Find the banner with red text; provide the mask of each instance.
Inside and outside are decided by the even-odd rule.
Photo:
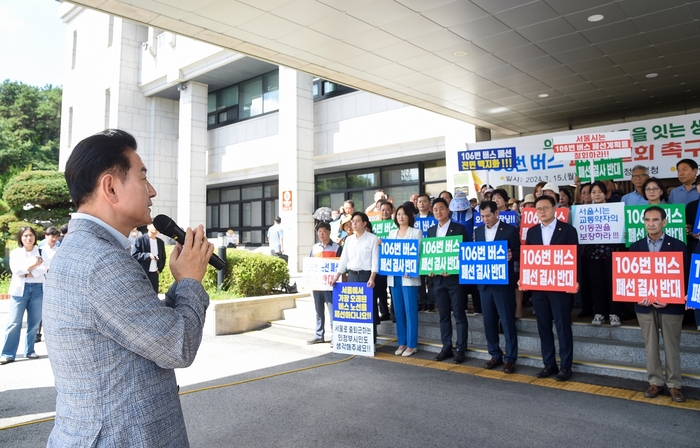
[[[523,243],[525,242],[528,229],[540,223],[539,218],[536,212],[536,208],[523,208],[521,218],[520,238]],[[569,208],[557,208],[555,214],[555,218],[563,222],[568,223],[569,217]]]
[[[521,246],[520,269],[520,289],[525,290],[556,291],[573,293],[576,289],[577,277],[577,245],[529,245]]]
[[[614,252],[612,277],[613,285],[613,300],[623,302],[638,302],[646,298],[653,299],[663,303],[676,304],[684,304],[685,286],[683,253],[679,252]]]

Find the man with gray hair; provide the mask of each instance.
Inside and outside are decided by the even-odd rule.
[[[646,205],[650,203],[644,198],[644,196],[642,189],[644,183],[649,177],[648,168],[641,165],[637,165],[632,169],[631,182],[635,189],[622,197],[622,201],[626,206],[639,205]]]

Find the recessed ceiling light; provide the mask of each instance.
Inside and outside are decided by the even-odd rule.
[[[549,96],[549,94],[545,93],[541,93],[543,94],[539,94],[538,97],[541,98],[545,98]]]
[[[604,16],[601,14],[596,14],[589,16],[587,20],[590,22],[598,22],[604,19]]]
[[[488,113],[494,114],[501,113],[509,110],[505,107],[497,107],[489,110],[488,109]]]
[[[467,52],[462,50],[458,50],[453,53],[455,57],[462,57],[468,54],[467,53]]]
[[[650,73],[646,75],[646,78],[650,78],[649,79],[657,77],[659,75],[656,73]]]

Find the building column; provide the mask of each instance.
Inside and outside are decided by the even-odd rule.
[[[314,210],[314,170],[313,166],[314,148],[314,108],[311,76],[289,68],[279,67],[279,139],[280,143],[279,178],[280,215],[284,232],[284,244],[285,252],[289,257],[290,273],[302,272],[303,258],[308,256],[315,239],[312,214]],[[288,211],[284,210],[284,191],[291,191],[292,209]]]
[[[177,169],[177,215],[176,222],[183,227],[193,227],[206,222],[206,154],[208,146],[207,137],[207,117],[208,85],[191,81],[183,84],[180,92],[179,113],[179,129]]]

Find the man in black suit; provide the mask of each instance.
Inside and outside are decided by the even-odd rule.
[[[475,228],[475,241],[480,242],[501,241],[505,240],[508,244],[508,265],[509,285],[477,285],[480,292],[485,334],[487,341],[487,348],[492,358],[483,366],[489,370],[504,364],[503,371],[508,374],[514,373],[518,350],[517,332],[515,324],[515,311],[516,307],[515,292],[517,285],[517,279],[514,267],[514,262],[520,259],[520,240],[517,228],[511,225],[501,222],[498,217],[497,203],[491,201],[483,201],[479,207],[482,220],[485,225]],[[498,326],[499,316],[502,323],[506,346],[505,365],[503,352],[499,346],[499,335]]]
[[[568,292],[532,291],[532,300],[536,316],[541,345],[544,368],[535,375],[539,378],[546,378],[556,374],[556,381],[568,381],[572,375],[573,347],[572,320],[571,312],[573,299],[572,294],[579,290],[577,281],[575,291]],[[550,196],[543,195],[536,199],[535,205],[540,224],[534,226],[527,231],[526,245],[578,245],[578,234],[574,227],[555,218],[556,204],[554,199]],[[553,319],[557,330],[561,363],[561,370],[557,366],[554,339],[552,324]]]
[[[164,269],[166,261],[166,254],[163,240],[157,238],[158,232],[153,224],[149,224],[147,234],[139,236],[135,241],[132,253],[132,255],[140,264],[145,271],[156,293],[158,292],[158,278],[160,273]]]
[[[442,349],[435,359],[441,361],[454,356],[454,364],[462,364],[466,359],[466,354],[468,334],[468,323],[466,315],[466,296],[463,285],[459,284],[459,275],[443,273],[436,275],[431,272],[430,276],[433,280],[434,292],[439,313]],[[466,228],[462,225],[451,221],[447,202],[441,198],[436,198],[433,202],[433,212],[438,224],[428,229],[428,237],[462,236],[462,242],[469,241]],[[452,349],[452,327],[451,314],[453,314],[456,322],[457,334],[457,350],[455,355]]]
[[[684,402],[685,398],[681,392],[681,377],[680,344],[682,324],[685,307],[682,305],[661,303],[655,298],[640,297],[641,301],[635,304],[635,309],[645,342],[647,375],[650,386],[643,396],[653,399],[663,392],[663,387],[665,383],[673,400],[677,402]],[[657,206],[651,206],[644,211],[644,223],[647,233],[647,237],[637,241],[630,246],[629,252],[680,252],[683,258],[686,278],[688,277],[690,261],[689,254],[684,243],[664,233],[664,228],[667,222],[665,210]],[[666,381],[664,381],[664,374],[659,351],[659,328],[663,337],[666,365]]]

